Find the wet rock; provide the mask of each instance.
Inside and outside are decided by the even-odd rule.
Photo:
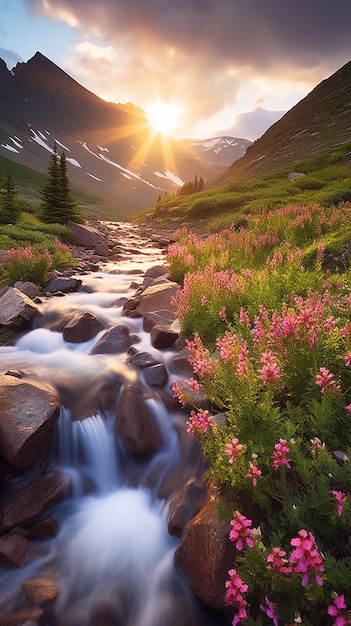
[[[45,456],[50,448],[55,427],[59,414],[59,404],[58,399],[54,391],[50,391],[38,382],[31,382],[3,374],[0,379],[1,414],[0,419],[0,454],[9,464],[20,471],[24,471],[32,467],[37,461]]]
[[[38,309],[33,300],[19,290],[12,287],[5,287],[0,290],[0,325],[7,327],[15,331],[25,330],[29,328],[33,317]]]
[[[175,553],[175,564],[186,578],[197,596],[208,606],[218,609],[225,609],[225,585],[228,575],[228,570],[234,567],[236,552],[234,543],[229,540],[230,524],[220,520],[213,504],[208,500],[206,506],[188,523],[183,539]]]
[[[107,330],[104,334],[93,347],[90,352],[90,354],[101,354],[122,353],[128,350],[132,342],[129,333],[128,327],[122,324],[117,324],[117,325]]]
[[[134,366],[138,368],[143,368],[150,367],[159,363],[156,359],[146,352],[141,352],[135,351],[129,358],[129,363]]]
[[[156,419],[145,402],[140,385],[129,383],[123,386],[120,398],[117,415],[115,429],[116,434],[122,441],[127,451],[136,455],[152,455],[160,450],[163,442],[161,433]]]
[[[58,522],[53,518],[47,518],[40,521],[32,527],[30,533],[30,537],[42,539],[47,538],[51,538],[56,536],[58,532]]]
[[[109,247],[107,243],[102,241],[96,244],[94,248],[94,255],[96,255],[100,257],[108,257],[109,255]]]
[[[30,482],[25,484],[6,498],[2,503],[2,510],[0,518],[0,529],[2,532],[7,531],[17,526],[24,525],[37,524],[42,516],[54,505],[63,500],[64,497],[69,495],[71,484],[71,479],[68,475],[57,472],[35,476]]]
[[[166,367],[162,363],[158,363],[151,366],[146,367],[143,372],[144,376],[145,383],[150,387],[164,387],[168,380],[168,375]]]
[[[88,624],[90,626],[121,626],[125,622],[122,619],[121,613],[117,604],[110,599],[106,600],[101,600],[97,603],[96,603],[91,612],[90,617]]]
[[[134,298],[130,298],[124,303],[123,308],[123,314],[127,316],[131,316],[131,313],[137,313],[141,318],[142,314],[137,312],[137,307],[139,303],[140,299],[137,297],[132,297]]]
[[[78,246],[82,246],[86,248],[95,248],[99,244],[105,244],[106,240],[103,234],[97,228],[93,227],[95,226],[78,224],[72,221],[68,221],[67,225],[70,229],[72,233],[73,242]]]
[[[198,479],[190,479],[185,485],[181,491],[175,495],[170,504],[169,509],[168,531],[173,536],[180,537],[183,533],[186,526],[189,522],[201,509],[204,504],[206,496],[206,488],[203,482]]]
[[[103,324],[92,314],[88,312],[84,312],[67,324],[63,329],[63,337],[66,342],[79,343],[87,341],[93,338],[97,334],[104,329]]]
[[[144,315],[149,312],[153,312],[163,310],[173,311],[173,299],[181,287],[177,283],[170,281],[166,281],[159,284],[154,284],[146,288],[140,296],[140,301],[137,307],[138,312]]]
[[[168,328],[172,326],[176,319],[175,313],[173,311],[165,310],[159,310],[156,312],[150,312],[145,314],[143,318],[143,330],[146,332],[151,332],[152,328],[157,325],[162,326]]]
[[[161,265],[155,265],[157,266],[153,266],[146,271],[144,275],[146,279],[151,278],[151,279],[155,279],[161,276],[166,277],[170,276],[166,267]]]
[[[55,277],[47,284],[43,290],[43,294],[50,293],[59,293],[64,294],[78,291],[82,283],[82,280],[77,278],[71,277]]]
[[[24,594],[29,605],[33,607],[45,607],[52,603],[57,598],[59,590],[57,583],[54,579],[39,577],[34,577],[23,581],[22,587]]]
[[[21,567],[35,559],[44,556],[47,552],[43,547],[38,545],[18,534],[11,534],[0,537],[0,564],[15,567]]]
[[[161,325],[157,325],[152,328],[150,335],[150,338],[152,346],[158,349],[164,349],[171,348],[179,336],[179,333]]]

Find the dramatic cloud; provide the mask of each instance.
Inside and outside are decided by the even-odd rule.
[[[74,69],[78,80],[82,77],[87,78],[95,66],[102,95],[110,99],[131,100],[144,107],[156,97],[176,100],[185,106],[189,127],[219,113],[230,103],[234,110],[246,83],[256,80],[257,92],[252,94],[250,110],[256,98],[264,97],[265,101],[269,90],[279,91],[281,84],[288,85],[298,93],[306,93],[351,58],[350,36],[351,0],[297,0],[286,2],[277,0],[158,0],[24,0],[33,15],[40,15],[63,21],[81,32],[82,45],[76,49],[77,59],[66,59],[66,63]],[[101,55],[89,47],[92,43],[101,49]],[[263,76],[265,83],[258,86]]]

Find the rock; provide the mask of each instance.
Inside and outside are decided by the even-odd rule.
[[[43,290],[43,293],[58,293],[62,294],[74,292],[78,291],[82,283],[83,280],[72,277],[54,277]]]
[[[179,291],[180,287],[177,283],[170,281],[166,281],[159,284],[153,284],[145,289],[140,296],[140,301],[137,307],[137,311],[143,315],[147,313],[162,310],[173,311],[173,306],[172,301],[178,291]]]
[[[5,326],[15,331],[25,330],[29,328],[33,317],[38,309],[35,303],[26,295],[17,289],[10,287],[5,287],[0,290],[0,325]]]
[[[100,257],[108,257],[109,255],[109,247],[107,243],[102,241],[97,243],[94,248],[94,254]]]
[[[105,244],[106,242],[104,235],[97,229],[95,227],[86,225],[78,224],[74,222],[68,221],[67,225],[70,229],[72,233],[73,241],[76,245],[85,247],[90,248],[95,248],[99,244]]]
[[[289,173],[288,178],[292,181],[305,176],[305,174],[300,172],[291,172],[293,173]]]
[[[28,281],[17,281],[14,285],[14,287],[26,295],[30,298],[34,300],[35,298],[39,298],[41,296],[41,292],[37,285],[35,283]]]
[[[59,416],[59,403],[56,393],[48,390],[45,386],[37,382],[29,381],[6,375],[0,375],[0,384],[1,409],[0,420],[0,454],[13,467],[21,471],[28,470],[39,460],[45,456],[50,448],[55,426]]]
[[[159,362],[147,352],[139,352],[137,351],[129,357],[129,363],[134,366],[138,368],[144,368],[149,367],[155,365],[157,365]]]
[[[24,594],[29,605],[33,607],[44,607],[49,605],[57,598],[59,590],[57,582],[53,579],[41,577],[32,577],[34,578],[27,579],[23,582],[22,587]]]
[[[145,273],[145,278],[149,278],[153,279],[157,278],[161,276],[167,277],[169,276],[168,271],[166,267],[161,265],[157,265],[156,266],[152,266],[152,267],[147,269]]]
[[[58,525],[57,521],[53,518],[47,518],[40,521],[32,527],[30,533],[30,537],[42,539],[47,538],[51,538],[56,536],[58,532]]]
[[[220,520],[213,504],[208,500],[205,506],[188,524],[183,538],[175,554],[175,564],[186,578],[197,596],[206,604],[211,607],[222,610],[226,608],[225,597],[225,583],[228,577],[228,570],[235,566],[236,549],[234,543],[229,540],[230,524]]]
[[[127,451],[136,455],[151,455],[159,451],[163,446],[162,436],[156,419],[145,402],[141,388],[138,384],[128,383],[122,388],[116,420],[115,430],[116,434],[122,441]]]
[[[0,519],[0,528],[2,532],[7,531],[16,526],[24,525],[37,524],[42,516],[46,513],[49,508],[61,501],[65,496],[69,495],[69,491],[71,486],[71,479],[69,475],[58,472],[35,476],[31,481],[8,496],[2,503],[2,509]]]
[[[101,354],[122,353],[128,350],[132,342],[129,333],[128,327],[122,324],[117,324],[117,325],[107,330],[101,338],[97,342],[90,351],[90,354]]]
[[[84,312],[67,324],[63,329],[63,337],[66,342],[79,343],[87,341],[93,338],[96,334],[104,329],[103,324],[92,314],[88,312]]]
[[[143,330],[146,332],[150,332],[154,326],[159,325],[167,328],[171,327],[176,319],[175,313],[173,311],[163,310],[159,310],[156,312],[150,312],[145,314],[143,320]]]
[[[190,351],[186,348],[183,348],[172,356],[171,366],[172,370],[175,374],[182,375],[185,377],[189,377],[194,376],[194,372],[192,367],[189,362]]]
[[[160,387],[164,387],[168,380],[168,375],[166,367],[161,363],[157,363],[157,364],[146,367],[143,371],[144,378],[145,382],[150,388],[155,386]]]
[[[171,348],[179,336],[179,333],[168,328],[158,325],[157,325],[152,328],[150,335],[151,345],[158,349],[162,349]]]
[[[18,534],[11,534],[0,537],[0,564],[15,567],[21,567],[25,565],[36,558],[43,556],[48,553],[43,547],[36,544]]]
[[[184,486],[182,490],[175,495],[171,501],[169,508],[169,513],[168,530],[170,535],[180,537],[183,533],[187,524],[201,509],[204,504],[206,496],[206,488],[203,482],[195,478],[188,481]]]

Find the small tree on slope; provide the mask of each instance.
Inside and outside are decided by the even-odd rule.
[[[71,194],[69,181],[67,173],[67,166],[66,157],[64,151],[58,156],[56,143],[48,166],[48,179],[41,193],[42,199],[42,205],[40,213],[41,220],[47,223],[56,223],[65,224],[70,220],[79,222],[83,222],[83,216],[74,201]]]

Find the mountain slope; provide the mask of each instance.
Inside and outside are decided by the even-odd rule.
[[[205,181],[212,179],[224,169],[223,165],[212,163],[207,154],[201,154],[186,142],[167,139],[153,133],[143,110],[129,103],[125,105],[106,102],[83,87],[38,51],[27,63],[20,63],[10,72],[0,58],[0,155],[37,171],[46,173],[51,151],[56,141],[59,151],[65,149],[70,180],[85,192],[101,198],[101,202],[109,205],[112,212],[111,218],[123,216],[154,205],[158,197],[166,192],[173,194],[184,181],[194,179],[195,175],[202,176]]]
[[[211,186],[221,186],[231,181],[245,178],[258,177],[288,168],[294,169],[295,165],[303,160],[327,150],[331,150],[350,141],[351,137],[351,61],[328,78],[321,82],[302,100],[266,131],[263,136],[254,142],[247,150],[244,156],[232,164],[228,170],[219,176],[212,182]]]

